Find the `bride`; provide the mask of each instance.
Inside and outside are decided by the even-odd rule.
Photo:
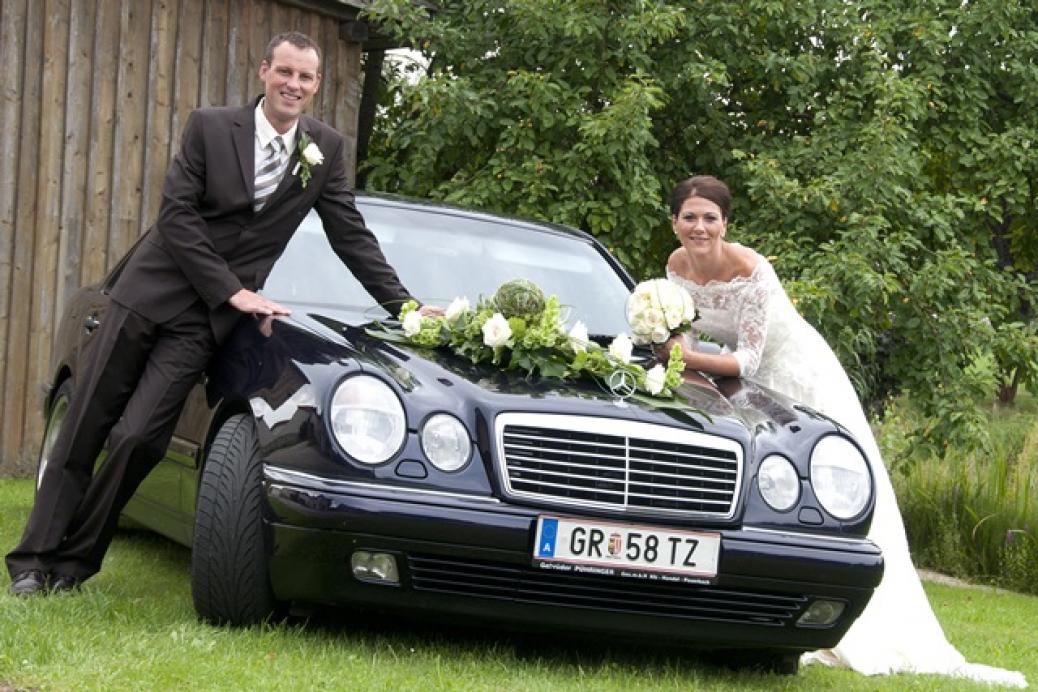
[[[674,339],[664,347],[667,353],[675,342],[682,345],[687,368],[716,375],[746,377],[793,397],[837,420],[854,434],[872,462],[877,489],[876,508],[869,538],[883,550],[885,574],[865,611],[834,649],[805,654],[804,661],[844,666],[868,675],[904,672],[942,674],[1023,687],[1027,684],[1022,674],[969,662],[948,642],[928,602],[911,560],[903,525],[890,480],[857,396],[839,361],[821,336],[797,313],[768,261],[751,249],[725,239],[732,194],[723,182],[710,176],[695,176],[676,185],[670,200],[673,231],[682,245],[669,256],[667,276],[692,294],[698,314],[697,329],[726,346],[722,353],[702,353],[688,349],[682,338]]]

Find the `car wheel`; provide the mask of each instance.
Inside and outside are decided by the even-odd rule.
[[[196,508],[191,574],[193,600],[196,611],[203,619],[217,624],[248,625],[264,621],[274,615],[278,608],[270,584],[262,526],[261,463],[257,448],[255,430],[251,418],[240,414],[231,417],[221,426],[210,448],[201,479]]]
[[[70,380],[66,379],[61,383],[53,396],[47,417],[44,433],[37,464],[36,485],[37,492],[42,481],[43,475],[50,462],[55,441],[68,412],[70,399],[72,391],[72,385]]]
[[[801,654],[787,650],[775,649],[731,649],[712,651],[708,657],[713,663],[729,669],[739,671],[752,670],[769,674],[794,675],[798,673]]]
[[[754,667],[766,672],[782,675],[797,675],[799,670],[799,665],[801,654],[796,652],[791,652],[783,650],[769,650],[760,652],[759,657],[755,662]]]

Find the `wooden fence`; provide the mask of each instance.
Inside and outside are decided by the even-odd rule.
[[[0,0],[0,60],[5,75],[0,91],[0,468],[15,466],[34,455],[41,439],[43,391],[48,382],[52,341],[66,298],[79,286],[100,279],[156,217],[163,175],[189,111],[199,106],[242,104],[263,90],[257,74],[265,45],[273,34],[295,29],[310,34],[323,48],[323,81],[310,112],[343,132],[348,144],[355,143],[360,90],[360,44],[339,38],[363,1],[355,0]]]

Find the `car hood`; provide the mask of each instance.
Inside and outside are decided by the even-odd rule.
[[[566,413],[630,419],[678,427],[705,430],[750,443],[759,436],[781,437],[804,432],[822,434],[838,429],[837,423],[775,391],[741,378],[723,378],[713,381],[690,373],[671,401],[644,396],[620,397],[604,383],[589,379],[575,381],[526,376],[524,372],[484,364],[479,366],[444,349],[422,348],[380,338],[369,319],[352,312],[324,309],[295,312],[289,324],[323,339],[335,342],[352,352],[362,369],[382,372],[395,380],[403,390],[415,392],[423,390],[430,399],[442,398],[447,389],[467,400],[481,402],[487,410],[557,410]]]

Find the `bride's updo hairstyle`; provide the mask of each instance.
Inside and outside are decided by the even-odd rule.
[[[731,206],[731,193],[727,185],[722,181],[712,176],[706,175],[698,175],[687,179],[678,184],[672,191],[670,199],[670,207],[672,216],[677,216],[686,200],[693,197],[700,197],[715,203],[720,209],[724,220],[728,219]]]

